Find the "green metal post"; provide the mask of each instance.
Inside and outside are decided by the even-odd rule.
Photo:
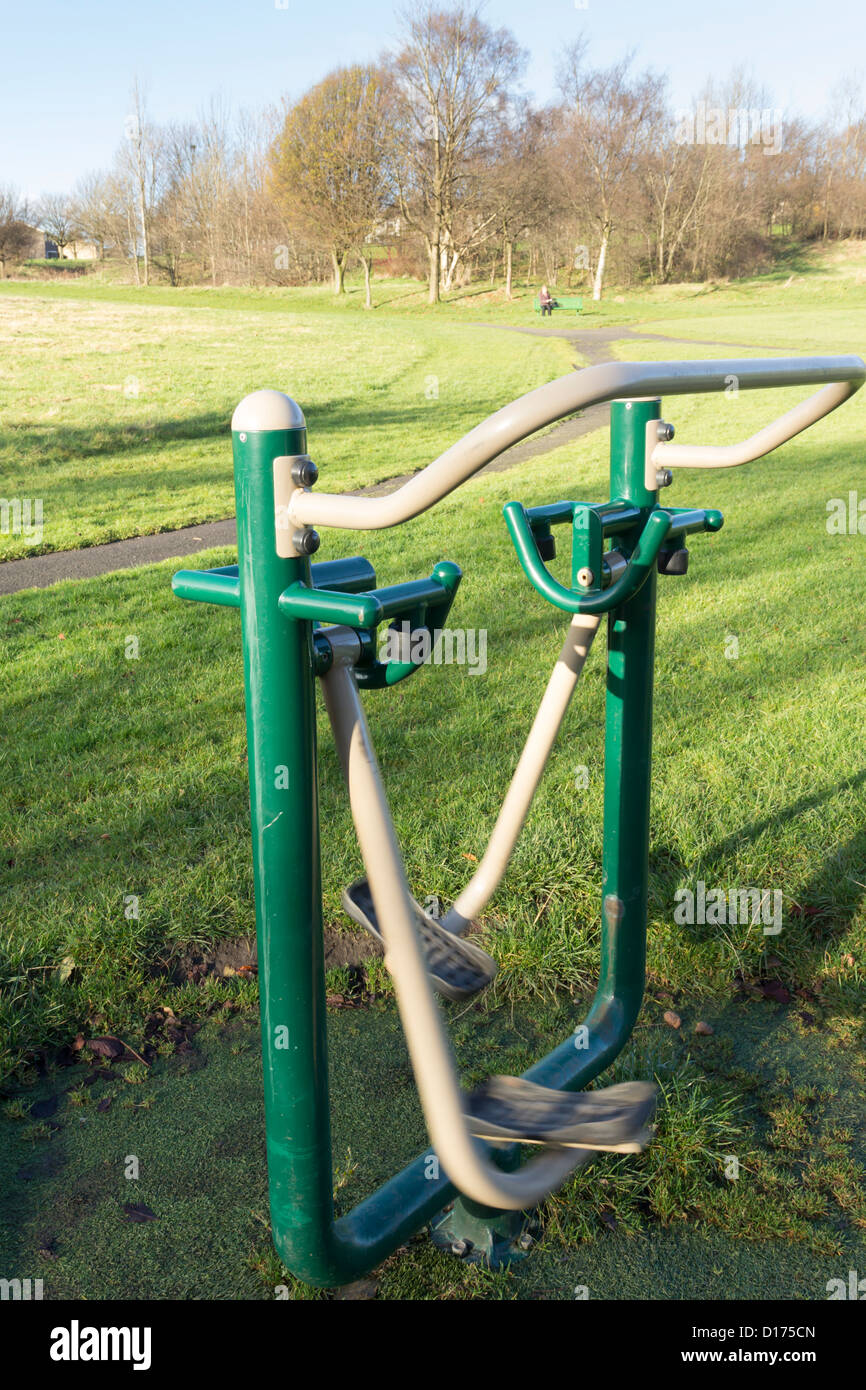
[[[276,553],[273,462],[276,457],[306,453],[306,432],[302,412],[286,412],[286,428],[259,431],[234,429],[233,436],[250,791],[270,1204],[274,1241],[281,1255],[296,1228],[303,1225],[312,1244],[333,1220],[321,908],[312,624],[285,618],[279,608],[280,595],[293,583],[311,583],[309,560],[280,558]]]
[[[275,549],[274,458],[306,453],[305,423],[297,404],[268,391],[248,397],[236,411],[233,433],[240,597],[243,644],[268,1167],[272,1239],[283,1262],[301,1278],[324,1287],[346,1283],[379,1263],[454,1196],[454,1190],[428,1150],[340,1221],[334,1221],[323,956],[312,622],[290,617],[280,609],[280,595],[294,583],[311,584],[309,560],[280,558]],[[258,415],[269,427],[253,428]]]
[[[606,707],[601,967],[599,983],[590,1013],[575,1034],[525,1073],[527,1079],[558,1090],[580,1089],[612,1063],[628,1039],[640,1010],[645,986],[646,933],[653,682],[657,576],[654,567],[638,593],[610,612],[608,623],[608,661]],[[660,400],[613,401],[611,408],[610,461],[611,500],[627,500],[641,509],[640,522],[617,539],[618,546],[628,558],[658,497],[646,488],[644,478],[646,423],[660,416]],[[512,1213],[493,1213],[461,1197],[433,1233],[439,1244],[473,1242],[491,1264],[503,1263],[524,1253]]]
[[[654,568],[638,593],[609,614],[605,752],[602,947],[600,1003],[618,1035],[629,1034],[640,1011],[645,985],[649,829],[657,575]],[[644,485],[646,424],[660,417],[660,400],[613,401],[611,408],[611,496],[641,506],[643,520],[657,503],[657,493]],[[626,536],[622,547],[628,555],[630,543]]]

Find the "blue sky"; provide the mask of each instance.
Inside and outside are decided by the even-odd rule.
[[[132,80],[138,74],[147,91],[149,111],[155,120],[189,119],[217,91],[234,107],[257,108],[287,93],[297,95],[336,65],[374,57],[398,35],[398,4],[391,0],[318,0],[314,4],[291,0],[87,0],[77,7],[55,0],[2,0],[0,91],[0,183],[13,183],[29,196],[71,188],[81,174],[107,165],[122,136]],[[508,26],[532,55],[526,85],[540,101],[554,95],[557,51],[581,33],[590,36],[592,58],[605,65],[635,47],[639,64],[669,72],[674,105],[686,105],[708,75],[722,79],[742,65],[770,91],[771,105],[819,115],[842,74],[866,73],[866,36],[862,0],[838,0],[825,8],[809,0],[787,0],[764,9],[751,0],[699,5],[696,1],[589,0],[582,10],[571,0],[487,0],[487,21]]]

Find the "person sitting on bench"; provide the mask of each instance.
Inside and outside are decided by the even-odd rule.
[[[547,285],[542,285],[539,297],[542,318],[546,315],[552,315],[552,310],[555,302],[549,291]]]

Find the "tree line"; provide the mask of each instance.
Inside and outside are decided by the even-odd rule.
[[[701,281],[749,273],[771,262],[780,247],[795,242],[863,237],[866,230],[866,99],[856,79],[841,81],[827,119],[813,122],[776,110],[758,84],[740,74],[706,82],[686,111],[672,108],[666,75],[639,68],[632,54],[607,67],[596,66],[582,39],[562,49],[556,101],[536,105],[520,91],[528,57],[508,29],[493,27],[467,2],[445,10],[423,2],[405,16],[399,40],[378,62],[338,68],[298,98],[258,113],[233,116],[217,98],[190,123],[161,125],[151,119],[138,86],[112,168],[83,177],[71,195],[46,195],[34,210],[0,187],[0,275],[20,254],[28,229],[37,224],[61,251],[84,240],[103,258],[123,261],[136,282],[304,284],[329,279],[340,294],[350,265],[363,269],[370,304],[372,272],[422,276],[431,304],[456,286],[501,279],[510,298],[516,277],[585,287],[598,300],[607,283]]]

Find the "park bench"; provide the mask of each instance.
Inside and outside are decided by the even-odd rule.
[[[554,296],[552,306],[553,310],[558,308],[572,310],[576,313],[582,312],[582,297]],[[535,312],[540,314],[541,310],[540,296],[536,295],[534,301]]]

